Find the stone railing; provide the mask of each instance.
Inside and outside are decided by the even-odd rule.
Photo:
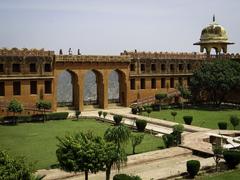
[[[130,62],[130,57],[128,56],[107,56],[89,55],[56,55],[56,62]]]
[[[46,51],[43,49],[37,50],[39,49],[29,49],[25,48],[21,49],[15,48],[10,49],[4,48],[2,49],[0,49],[0,56],[52,56],[54,55],[54,51]]]

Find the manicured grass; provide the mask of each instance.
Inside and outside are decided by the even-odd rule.
[[[81,131],[83,132],[92,131],[94,134],[102,136],[107,128],[111,127],[111,125],[106,123],[100,122],[95,121],[97,120],[91,120],[84,120],[74,121],[70,120],[50,121],[43,123],[29,123],[19,124],[16,126],[0,126],[0,148],[9,151],[10,155],[19,156],[25,156],[28,160],[32,162],[36,162],[36,169],[47,168],[56,163],[57,161],[55,153],[56,149],[56,144],[58,143],[57,136],[61,137],[68,133],[72,133]],[[159,147],[163,146],[162,139],[153,136],[149,134],[146,134],[142,143],[136,149],[136,153],[144,152],[158,149]],[[127,144],[126,150],[129,155],[132,151],[130,143]]]
[[[230,171],[228,172],[216,173],[212,175],[208,175],[201,177],[200,177],[196,179],[203,180],[227,180],[225,179],[230,180],[236,180],[240,179],[240,171],[239,169],[237,170]]]
[[[218,129],[218,122],[223,121],[228,123],[228,129],[233,129],[233,127],[230,122],[230,120],[229,120],[231,115],[236,115],[240,118],[240,110],[233,110],[229,109],[219,110],[212,110],[192,109],[182,109],[184,110],[178,109],[168,109],[170,110],[153,111],[151,112],[150,117],[166,120],[175,122],[184,124],[183,116],[184,116],[188,115],[193,116],[193,120],[192,125],[209,128],[214,129]],[[171,114],[172,110],[177,112],[176,118],[175,116],[175,121],[173,120],[173,116]],[[147,112],[144,112],[143,115],[147,116]],[[236,129],[240,130],[240,124]]]

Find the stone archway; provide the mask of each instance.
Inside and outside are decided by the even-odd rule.
[[[68,107],[74,109],[78,109],[79,107],[79,102],[78,100],[79,94],[78,77],[76,73],[72,71],[67,69],[68,70],[63,70],[63,71],[59,73],[57,80],[57,90],[56,88],[57,94],[57,107]]]
[[[126,76],[124,72],[118,69],[111,71],[108,78],[108,103],[117,103],[122,106],[126,106],[127,91]]]
[[[101,107],[102,105],[102,99],[103,81],[103,77],[101,73],[99,71],[95,70],[88,70],[84,75],[83,92],[83,102],[84,106],[90,105],[94,107]]]

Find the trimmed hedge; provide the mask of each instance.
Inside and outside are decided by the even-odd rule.
[[[62,120],[67,119],[69,113],[67,112],[55,112],[57,113],[52,113],[46,114],[46,115],[47,118],[45,119],[50,120]]]
[[[136,120],[136,126],[138,131],[143,132],[144,132],[145,128],[146,128],[147,122],[146,120]]]
[[[132,176],[125,174],[116,174],[113,178],[113,180],[143,180],[138,176]]]
[[[186,165],[187,167],[187,171],[192,178],[194,178],[198,173],[200,169],[200,162],[197,160],[189,160],[189,162],[188,160]]]
[[[113,121],[114,120],[116,125],[120,125],[120,124],[122,120],[122,116],[120,115],[114,115],[113,117]]]
[[[190,125],[191,125],[193,118],[192,116],[183,116],[183,117],[185,124]]]
[[[225,122],[218,122],[218,126],[220,130],[226,130],[227,128],[227,123]]]
[[[227,165],[230,169],[234,169],[240,162],[240,151],[238,150],[225,150],[223,153],[224,160],[225,160]]]
[[[47,120],[60,120],[67,119],[68,115],[68,112],[56,112],[56,113],[42,114],[27,115],[11,116],[7,116],[1,117],[0,121],[2,121],[2,123],[15,124],[17,120],[17,122],[36,122],[43,121],[45,116]]]

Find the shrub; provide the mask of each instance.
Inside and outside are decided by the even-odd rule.
[[[184,130],[184,126],[181,124],[176,124],[178,125],[174,125],[173,128],[173,132],[171,134],[173,135],[174,139],[174,143],[177,147],[180,143],[181,145],[181,135]]]
[[[158,104],[152,104],[151,107],[153,111],[160,111],[160,105]]]
[[[81,111],[77,110],[76,112],[75,110],[75,115],[77,118],[78,120],[79,118],[80,113],[81,115]]]
[[[148,113],[148,118],[151,112],[152,112],[152,108],[151,107],[147,107],[149,108],[146,108],[146,112]]]
[[[101,118],[102,112],[103,111],[98,111],[99,118],[100,116]]]
[[[230,117],[230,121],[232,125],[234,128],[234,130],[237,128],[235,127],[239,125],[239,118],[235,115],[233,115]]]
[[[15,99],[14,99],[12,100],[11,100],[7,107],[8,112],[12,112],[13,114],[12,119],[12,123],[17,124],[17,117],[15,117],[15,114],[18,113],[22,112],[23,110],[22,104]]]
[[[25,159],[21,157],[17,157],[13,158],[9,156],[6,152],[2,151],[0,151],[0,179],[7,180],[25,180],[36,179],[36,178],[33,173],[34,173],[34,171],[32,165],[27,164]]]
[[[31,122],[32,121],[32,117],[29,115],[20,115],[22,116],[17,116],[18,122]]]
[[[143,132],[144,132],[145,128],[146,128],[147,122],[146,120],[136,120],[136,126],[138,131]]]
[[[143,107],[139,106],[136,108],[138,109],[138,113],[141,114],[142,114],[143,110]]]
[[[225,160],[227,165],[230,169],[234,169],[240,162],[240,151],[238,150],[225,150],[223,153],[224,160]]]
[[[133,114],[137,114],[138,112],[138,108],[136,107],[134,107],[131,109],[132,113]]]
[[[185,124],[190,125],[191,125],[193,118],[192,116],[183,116],[183,117]]]
[[[159,102],[160,101],[167,97],[167,94],[163,93],[160,93],[155,95],[155,100],[156,98]]]
[[[120,125],[120,124],[122,120],[122,116],[120,115],[114,115],[113,118],[115,122],[116,125]]]
[[[166,148],[168,148],[172,146],[174,146],[174,136],[171,134],[166,134],[162,136],[163,141]]]
[[[224,130],[228,129],[227,128],[227,123],[225,122],[218,122],[218,125],[219,129]]]
[[[138,176],[132,176],[125,174],[116,174],[113,178],[113,180],[143,180]]]
[[[107,112],[103,112],[103,117],[105,118],[106,117],[108,113]]]
[[[143,105],[143,110],[146,111],[147,111],[148,107],[149,108],[151,107],[148,105]]]
[[[67,112],[58,112],[54,113],[50,113],[46,115],[48,117],[45,119],[50,120],[62,120],[67,119],[69,113]]]
[[[194,178],[198,173],[200,169],[200,162],[197,160],[188,160],[186,166],[187,164],[187,172],[188,172],[190,176]]]
[[[177,112],[176,111],[172,111],[171,114],[173,117],[175,122],[175,117],[177,114]]]

